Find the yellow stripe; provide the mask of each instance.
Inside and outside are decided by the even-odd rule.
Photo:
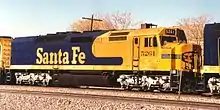
[[[130,70],[132,69],[128,66],[124,66],[106,65],[107,66],[101,65],[12,65],[11,64],[10,69],[20,69],[24,70],[24,69],[28,70],[29,69],[44,70],[50,70],[54,69],[65,70]]]
[[[56,69],[61,70],[130,70],[131,72],[132,68],[133,67],[126,65],[128,66],[123,66],[107,65],[11,65],[10,68],[6,68],[8,69],[12,69],[25,70],[23,69],[28,70],[34,69],[37,70],[52,70]],[[146,68],[141,68],[138,70],[143,71],[147,71],[145,70],[152,71],[170,71],[170,69],[164,69],[162,70],[158,68],[148,68],[144,67]]]
[[[202,73],[220,73],[220,66],[203,66]]]

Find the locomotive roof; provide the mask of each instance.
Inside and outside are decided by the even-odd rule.
[[[32,41],[39,42],[56,41],[70,40],[70,38],[79,37],[89,37],[94,38],[107,32],[111,31],[111,34],[115,34],[118,35],[115,33],[121,34],[127,32],[126,36],[127,35],[129,34],[130,36],[137,35],[135,36],[149,35],[153,35],[158,34],[164,29],[166,29],[163,27],[159,27],[161,28],[150,28],[138,29],[134,29],[116,30],[98,30],[92,31],[76,32],[72,31],[68,32],[57,32],[53,34],[49,34],[36,36],[16,37],[13,41],[14,42],[29,42],[27,41],[34,42]]]
[[[12,37],[8,36],[0,36],[0,38],[11,38],[12,40]]]
[[[57,32],[53,34],[49,34],[36,36],[31,36],[21,37],[17,37],[13,40],[16,42],[22,42],[35,41],[39,42],[47,40],[56,40],[58,41],[67,40],[73,37],[93,37],[98,36],[106,32],[109,32],[105,30],[98,30],[96,31],[92,31],[76,32]]]

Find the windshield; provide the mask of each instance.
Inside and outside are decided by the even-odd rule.
[[[177,41],[176,37],[164,36],[160,36],[161,45],[163,45],[167,42],[177,42]]]

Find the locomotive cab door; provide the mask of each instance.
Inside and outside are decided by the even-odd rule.
[[[137,36],[136,35],[133,39],[133,55],[132,66],[132,70],[138,71],[139,69],[139,57],[140,53],[139,55],[140,47],[140,38]]]
[[[140,70],[157,70],[159,66],[158,65],[158,55],[160,51],[159,52],[158,41],[158,37],[155,35],[148,35],[144,36],[141,36],[140,42],[141,40],[140,47],[140,61],[141,61],[139,66]]]

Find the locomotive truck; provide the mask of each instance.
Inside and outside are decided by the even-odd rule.
[[[183,29],[172,27],[160,27],[152,28],[153,24],[141,24],[141,29],[117,30],[101,30],[78,32],[59,32],[52,34],[43,35],[12,38],[8,36],[2,36],[0,39],[0,63],[1,71],[0,78],[1,84],[19,84],[42,85],[46,86],[50,85],[71,86],[85,85],[102,86],[121,86],[122,88],[130,90],[134,88],[138,88],[144,91],[157,89],[163,91],[176,91],[179,89],[183,92],[190,92],[207,90],[208,81],[213,82],[211,79],[213,75],[208,73],[204,75],[205,72],[201,72],[202,67],[202,53],[201,48],[199,45],[187,43],[187,40]],[[216,85],[212,85],[213,89]]]

